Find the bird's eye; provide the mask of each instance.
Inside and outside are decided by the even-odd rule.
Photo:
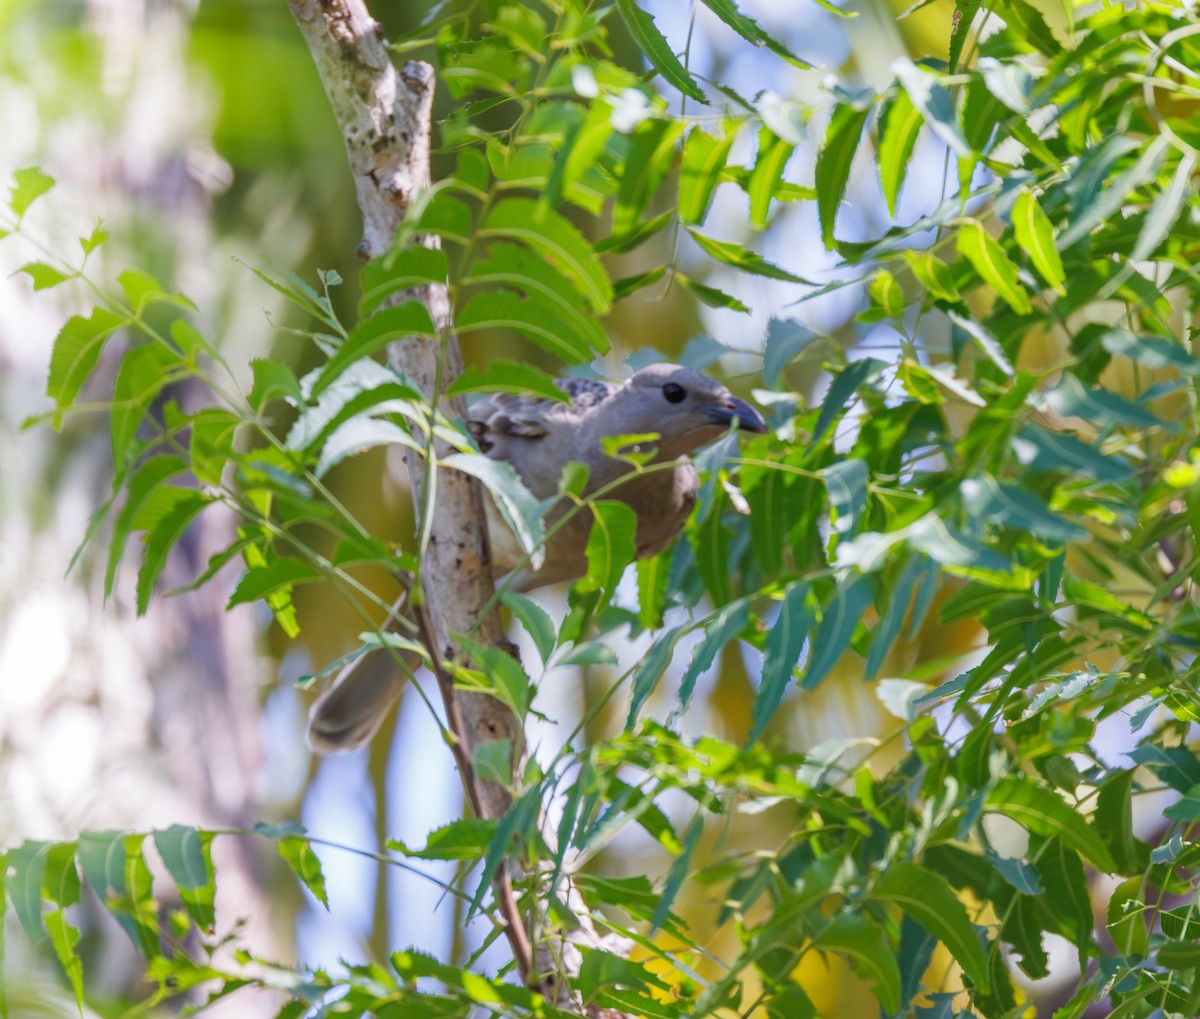
[[[662,388],[663,394],[667,401],[674,403],[678,403],[684,400],[687,394],[685,388],[676,383],[668,382]]]

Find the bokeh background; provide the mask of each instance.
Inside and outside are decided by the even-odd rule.
[[[332,592],[309,586],[296,593],[302,636],[289,642],[262,611],[224,611],[236,568],[198,592],[155,601],[145,618],[134,617],[132,574],[103,602],[103,542],[67,569],[94,512],[111,493],[111,457],[103,416],[73,418],[61,433],[21,422],[48,409],[43,383],[53,337],[88,295],[65,286],[38,294],[17,267],[40,253],[12,239],[0,243],[0,846],[31,838],[70,838],[83,829],[147,829],[180,823],[222,828],[298,817],[315,837],[374,852],[390,837],[414,843],[464,809],[457,776],[420,699],[409,695],[369,749],[333,759],[311,759],[302,739],[307,699],[293,681],[352,647],[361,622]],[[0,180],[19,167],[39,165],[60,182],[29,214],[30,229],[57,253],[72,253],[100,219],[112,238],[88,263],[93,278],[108,284],[127,266],[142,268],[197,302],[197,324],[248,377],[252,357],[281,357],[303,370],[314,352],[287,328],[308,324],[246,268],[264,262],[314,281],[317,269],[336,269],[347,283],[334,292],[335,307],[350,322],[357,296],[359,220],[341,143],[303,42],[282,0],[0,0]],[[216,842],[219,927],[244,919],[243,940],[268,959],[330,966],[372,959],[409,944],[463,959],[484,933],[464,926],[460,902],[431,882],[347,850],[322,847],[331,911],[304,896],[265,843],[233,836]],[[740,7],[817,68],[800,71],[741,41],[703,10],[672,0],[645,4],[696,72],[752,96],[764,90],[803,104],[811,118],[786,179],[808,185],[830,100],[824,86],[829,71],[859,84],[884,84],[896,56],[944,56],[952,2],[941,0],[900,21],[905,2],[848,0],[849,20],[800,0],[743,0]],[[809,288],[755,279],[708,266],[684,245],[677,254],[689,273],[740,298],[754,310],[748,315],[702,307],[681,287],[624,301],[608,320],[615,352],[599,370],[619,378],[628,355],[678,357],[696,337],[709,336],[735,350],[760,351],[772,317],[793,318],[851,348],[895,348],[891,330],[854,321],[863,297],[857,286],[805,301]],[[811,202],[782,207],[763,236],[750,231],[745,195],[726,185],[717,192],[709,233],[749,244],[769,259],[820,283],[832,278]],[[857,677],[845,676],[782,708],[773,736],[800,749],[845,736],[871,737],[895,724]],[[330,478],[338,495],[377,534],[404,541],[412,523],[399,462],[376,450],[342,464]],[[147,993],[132,948],[96,902],[83,902],[85,976],[99,1014],[119,1015]],[[683,729],[744,737],[758,662],[730,652],[705,678]],[[8,939],[7,981],[16,1017],[65,1016],[75,1012],[53,961],[36,957],[17,930]],[[553,752],[617,673],[561,669],[543,679],[537,707],[552,720],[530,734],[543,751]],[[880,234],[888,221],[864,144],[838,230],[848,240]],[[945,150],[923,139],[898,214],[906,223],[941,200]],[[205,516],[168,565],[166,587],[187,584],[234,524]],[[872,1000],[844,971],[819,968],[808,975],[812,997],[827,1014],[855,1015]],[[632,832],[596,864],[621,873],[662,873],[662,848]],[[915,640],[896,652],[910,662],[968,650],[981,636],[968,625]],[[513,336],[487,335],[464,344],[468,361],[545,357]],[[375,1],[370,9],[394,37],[420,23],[426,4]],[[611,265],[614,278],[670,259],[668,231]],[[214,1008],[213,1016],[274,1016],[278,999],[234,997]],[[807,400],[824,389],[818,358],[794,365],[788,381]],[[770,840],[770,816],[736,822],[712,839]],[[623,715],[619,704],[587,727],[592,738],[610,731]],[[638,53],[616,25],[612,41],[621,60],[637,66]],[[735,381],[754,361],[733,352],[718,367]],[[681,904],[700,924],[716,910],[700,896]],[[616,648],[625,667],[645,650],[644,638]],[[562,614],[563,594],[538,595],[553,615]],[[680,672],[692,649],[685,640],[676,652]],[[453,869],[427,866],[434,878],[450,880]]]

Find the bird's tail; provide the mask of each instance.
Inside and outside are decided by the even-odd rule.
[[[313,704],[309,713],[307,740],[310,747],[320,755],[348,751],[365,743],[374,735],[402,690],[406,676],[418,667],[420,660],[416,654],[391,650],[377,650],[363,655],[342,669],[331,686]],[[395,658],[398,653],[404,661],[403,665]],[[401,607],[402,599],[393,610]]]

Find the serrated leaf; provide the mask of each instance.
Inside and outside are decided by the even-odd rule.
[[[817,158],[815,176],[819,219],[822,239],[827,249],[835,247],[835,226],[837,211],[842,201],[854,156],[865,124],[870,112],[869,108],[863,110],[844,103],[836,107],[827,130],[824,144]]]
[[[604,330],[591,314],[580,305],[580,292],[564,274],[550,265],[538,252],[519,244],[497,241],[489,247],[486,257],[474,261],[464,280],[465,284],[497,284],[516,288],[542,302],[557,316],[562,316],[565,324],[582,338],[598,354],[609,350],[609,340]]]
[[[122,358],[114,382],[112,407],[109,424],[114,463],[119,473],[123,472],[138,430],[152,402],[163,388],[174,380],[169,373],[170,366],[178,364],[175,354],[156,344],[146,344],[129,348]]]
[[[1118,177],[1098,194],[1080,193],[1079,200],[1085,203],[1070,220],[1058,239],[1059,249],[1066,250],[1088,235],[1097,227],[1110,221],[1121,209],[1132,192],[1154,178],[1166,155],[1170,144],[1164,136],[1156,135],[1146,146],[1133,166]],[[1112,164],[1102,164],[1105,171]]]
[[[730,242],[718,241],[701,234],[688,226],[687,231],[705,253],[720,262],[747,273],[786,282],[813,285],[810,281],[795,275],[765,260],[759,255],[740,245]]]
[[[1055,246],[1053,227],[1033,194],[1023,189],[1013,205],[1012,220],[1018,246],[1028,254],[1034,266],[1047,284],[1061,294],[1065,294],[1065,273],[1062,261]]]
[[[424,444],[416,439],[402,426],[393,422],[372,417],[358,416],[346,421],[332,432],[321,446],[321,453],[313,473],[321,479],[335,466],[350,457],[382,445],[400,445],[423,454],[425,450]]]
[[[708,102],[704,92],[677,57],[666,39],[655,25],[655,19],[632,0],[617,0],[616,6],[632,37],[651,64],[667,81],[687,96],[704,104]]]
[[[226,609],[266,597],[284,588],[290,590],[297,583],[324,579],[322,573],[314,566],[298,558],[282,558],[268,565],[249,568],[243,575],[235,587],[226,605]]]
[[[191,489],[172,488],[173,501],[170,508],[143,537],[145,548],[142,564],[138,574],[136,597],[137,615],[145,615],[157,580],[166,564],[167,556],[197,515],[210,503],[210,499]]]
[[[277,846],[280,856],[288,865],[296,876],[321,904],[328,910],[329,904],[323,872],[320,861],[306,837],[286,837],[278,841]]]
[[[967,39],[971,25],[976,13],[982,5],[983,0],[955,0],[955,7],[951,22],[948,61],[948,70],[952,75],[957,69],[959,60]]]
[[[460,336],[487,329],[508,329],[521,333],[551,353],[570,364],[584,363],[595,355],[585,339],[571,330],[549,304],[532,297],[523,297],[514,291],[501,289],[479,292],[471,296],[460,312],[456,324]]]
[[[671,562],[670,557],[665,553],[638,560],[636,569],[638,590],[638,622],[644,629],[656,629],[662,625],[670,574]]]
[[[461,471],[476,478],[484,485],[504,520],[519,543],[522,550],[530,559],[530,568],[537,570],[544,560],[545,529],[539,503],[521,480],[510,463],[492,460],[480,454],[454,453],[441,462],[447,467]]]
[[[52,351],[46,393],[58,406],[54,422],[56,428],[61,427],[62,411],[71,404],[95,367],[105,343],[127,320],[97,306],[87,318],[73,316],[67,320],[56,338]]]
[[[867,462],[859,458],[849,458],[830,465],[819,472],[826,485],[833,514],[833,522],[837,533],[852,535],[866,506],[867,489],[869,480],[869,468]]]
[[[519,395],[533,395],[549,400],[570,404],[570,399],[550,375],[531,365],[505,361],[493,361],[483,371],[473,365],[467,367],[451,384],[447,390],[448,395],[484,392],[504,392]]]
[[[795,320],[772,318],[768,324],[763,356],[763,380],[768,387],[775,388],[780,385],[784,369],[819,336]]]
[[[978,935],[962,903],[943,877],[924,867],[904,861],[893,861],[882,871],[873,891],[873,897],[896,904],[942,943],[975,986],[986,993],[990,983],[987,959]]]
[[[1018,279],[1017,268],[1000,245],[981,224],[969,219],[958,228],[957,241],[959,252],[968,259],[980,277],[1020,316],[1031,313],[1032,305],[1028,295]]]
[[[1090,861],[1099,869],[1107,873],[1115,872],[1115,863],[1107,847],[1093,827],[1055,792],[1030,778],[1010,776],[999,780],[988,795],[985,809],[1003,814],[1035,834],[1058,838]]]
[[[600,500],[592,504],[593,521],[586,548],[587,572],[577,584],[577,589],[583,592],[595,592],[612,593],[628,564],[634,559],[636,551],[636,514],[627,504],[613,500]]]
[[[210,849],[213,833],[177,824],[166,829],[156,830],[153,834],[156,849],[175,883],[185,907],[200,928],[211,933],[215,922],[214,906],[215,878]]]
[[[809,590],[806,584],[795,582],[787,588],[777,619],[767,634],[762,673],[752,712],[753,721],[749,741],[756,740],[778,707],[791,680],[809,631],[815,620],[815,615],[809,603]]]
[[[952,324],[969,335],[994,364],[1007,376],[1011,377],[1015,376],[1015,369],[1000,343],[977,320],[959,314],[953,310],[947,310],[946,314]]]
[[[357,325],[324,365],[308,393],[309,399],[316,399],[354,362],[384,350],[391,344],[416,336],[436,338],[437,330],[424,303],[417,300],[408,300],[401,304],[385,307]]]
[[[785,168],[796,146],[780,137],[765,126],[759,131],[759,148],[746,191],[750,199],[750,223],[757,228],[763,229],[767,226],[770,203],[780,182]]]
[[[809,450],[815,449],[825,437],[828,430],[842,413],[859,387],[877,376],[885,367],[884,363],[871,357],[850,362],[833,379],[822,402],[821,409],[814,425]]]
[[[912,606],[913,593],[927,566],[921,556],[914,556],[909,559],[888,595],[886,608],[880,621],[872,635],[871,647],[864,675],[869,680],[876,677],[888,652],[899,635],[905,618]]]
[[[748,314],[751,310],[745,303],[720,289],[699,283],[683,273],[676,270],[674,274],[674,279],[697,296],[701,303],[709,307],[728,309],[739,313]]]
[[[964,507],[973,518],[1018,528],[1050,541],[1075,542],[1087,539],[1089,531],[1067,520],[1055,513],[1033,493],[1015,485],[1003,483],[985,473],[977,477],[963,480],[960,485]]]
[[[389,842],[388,847],[403,853],[406,857],[430,860],[475,860],[482,857],[495,836],[497,825],[496,820],[472,817],[455,820],[430,832],[422,849],[411,848],[400,842]]]
[[[699,677],[711,667],[719,653],[736,637],[745,630],[749,622],[749,606],[748,599],[743,598],[722,607],[704,628],[704,638],[695,648],[688,666],[681,680],[678,695],[680,710],[685,710],[689,704]]]
[[[570,277],[597,314],[604,314],[610,309],[612,300],[612,285],[593,248],[583,235],[563,216],[533,199],[509,198],[492,207],[477,237],[508,237],[529,246]]]
[[[686,631],[686,627],[676,627],[658,636],[635,666],[631,674],[631,695],[630,706],[625,725],[626,732],[632,731],[642,707],[673,658],[675,646]]]
[[[883,927],[869,922],[862,916],[848,913],[838,918],[813,941],[814,947],[824,951],[835,951],[851,959],[859,973],[872,984],[872,990],[884,1012],[892,1014],[899,1010],[901,981],[898,964]]]
[[[536,602],[527,596],[506,588],[500,598],[520,621],[533,641],[543,663],[547,664],[556,646],[556,627],[550,615]]]
[[[885,107],[881,115],[880,138],[877,151],[877,160],[882,190],[891,216],[895,217],[898,199],[911,161],[911,157],[924,117],[913,103],[907,92],[902,90]]]
[[[906,250],[903,254],[906,262],[918,280],[934,299],[950,302],[961,302],[961,296],[958,291],[950,267],[929,251]]]
[[[948,87],[941,82],[935,74],[918,66],[906,57],[901,57],[893,64],[893,68],[902,86],[932,132],[960,157],[969,157],[973,152],[958,124],[954,99]]]
[[[116,571],[122,558],[127,540],[136,520],[147,503],[167,480],[185,471],[187,467],[185,461],[176,456],[155,456],[143,462],[128,482],[125,502],[114,523],[109,546],[104,586],[105,598],[110,597],[115,583]]]
[[[34,291],[49,289],[73,278],[73,274],[63,273],[54,267],[42,262],[30,262],[20,267],[17,271],[24,273],[29,276],[33,284]]]
[[[12,175],[13,183],[10,188],[9,199],[10,208],[18,218],[22,218],[30,206],[37,198],[47,193],[56,183],[55,179],[36,167],[17,169]]]
[[[736,134],[734,130],[726,129],[722,138],[715,138],[698,125],[689,132],[684,141],[679,175],[679,193],[678,206],[680,219],[686,224],[700,224],[706,216]]]
[[[394,295],[428,284],[445,284],[448,274],[448,261],[444,250],[414,243],[393,248],[381,257],[372,259],[362,269],[361,278],[362,296],[359,307],[359,315],[364,318],[376,311],[383,302]]]
[[[682,851],[672,863],[665,880],[651,922],[651,932],[657,931],[668,917],[672,906],[678,893],[692,868],[692,856],[703,830],[703,814],[698,812],[689,825],[682,841]]]
[[[762,29],[755,20],[743,14],[732,0],[702,0],[705,6],[723,22],[744,39],[757,46],[764,47],[782,57],[794,66],[804,69],[812,68],[811,64],[801,59]]]
[[[883,269],[876,271],[868,284],[867,291],[875,315],[884,317],[897,318],[902,317],[905,303],[904,293],[890,271]]]
[[[814,689],[829,673],[849,646],[851,637],[874,597],[875,580],[873,575],[863,574],[847,582],[838,582],[833,598],[823,611],[820,622],[812,639],[812,652],[800,685],[807,690]]]

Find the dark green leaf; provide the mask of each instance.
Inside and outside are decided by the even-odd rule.
[[[823,611],[819,625],[813,636],[809,663],[802,680],[802,685],[805,690],[813,689],[828,675],[848,647],[855,630],[874,598],[875,578],[870,573],[838,582],[833,598]]]
[[[817,159],[815,175],[819,218],[823,243],[828,249],[835,246],[835,224],[837,212],[843,198],[853,159],[870,109],[860,109],[848,104],[839,104],[835,109],[827,131],[824,145]]]
[[[539,604],[528,597],[510,589],[506,589],[501,596],[504,603],[520,621],[533,641],[543,662],[547,664],[556,645],[556,637],[555,626],[550,616]]]
[[[722,607],[704,627],[704,638],[695,648],[688,666],[681,681],[678,696],[680,707],[684,711],[689,704],[699,677],[712,666],[718,654],[735,638],[745,630],[749,622],[749,600],[743,598]]]
[[[778,616],[768,632],[764,651],[765,655],[760,683],[753,707],[753,721],[749,740],[753,741],[760,735],[781,701],[791,680],[809,631],[815,620],[815,614],[809,602],[809,587],[798,581],[787,588]]]
[[[1110,873],[1115,870],[1115,864],[1107,847],[1094,828],[1071,806],[1052,790],[1029,778],[1011,776],[1000,779],[989,794],[986,803],[987,810],[1004,814],[1035,834],[1061,838],[1064,843],[1087,858],[1100,870]]]
[[[214,906],[215,874],[211,858],[212,833],[180,825],[153,832],[155,846],[174,882],[189,913],[201,929],[211,933],[215,922]]]
[[[732,242],[717,241],[701,234],[689,227],[688,232],[704,252],[716,260],[746,273],[787,282],[813,285],[810,281],[795,275],[763,259],[760,255]]]
[[[167,556],[197,515],[210,503],[210,499],[191,489],[173,488],[159,490],[171,492],[170,507],[143,537],[145,547],[142,564],[138,574],[136,597],[138,615],[144,615],[147,610],[156,582],[166,563]]]
[[[676,56],[669,43],[655,25],[654,18],[642,9],[632,0],[617,0],[617,8],[631,35],[638,46],[650,61],[652,65],[667,81],[689,97],[707,105],[708,101],[703,91]]]
[[[493,460],[483,455],[457,453],[444,458],[444,465],[471,475],[484,484],[509,528],[518,541],[524,553],[530,557],[530,566],[534,569],[539,568],[544,558],[545,529],[539,504],[520,479],[510,463]]]
[[[594,521],[590,531],[586,549],[587,572],[577,585],[579,591],[612,593],[628,564],[634,559],[636,548],[636,517],[633,510],[624,503],[611,500],[600,500],[592,504]]]

